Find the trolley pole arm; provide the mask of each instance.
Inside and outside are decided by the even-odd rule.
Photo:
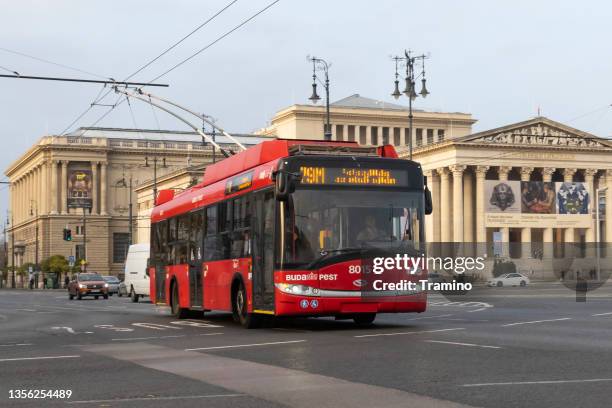
[[[189,109],[167,99],[159,97],[147,92],[145,92],[138,88],[137,92],[150,98],[169,104],[187,112],[197,117],[210,125],[220,131],[223,135],[227,137],[231,140],[243,150],[246,150],[246,147],[235,138],[223,129],[211,121],[204,115],[199,114]]]
[[[227,158],[233,154],[223,148],[214,141],[209,136],[202,132],[199,128],[177,114],[168,109],[145,98],[139,95],[120,90],[118,87],[115,87],[115,92],[124,94],[128,97],[131,97],[152,105],[176,118],[190,127],[204,138],[210,143],[221,151],[221,153]]]

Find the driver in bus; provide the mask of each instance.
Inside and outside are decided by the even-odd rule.
[[[365,223],[364,227],[361,232],[357,235],[357,241],[370,241],[383,239],[385,235],[384,231],[378,228],[375,216],[370,215],[365,216]]]

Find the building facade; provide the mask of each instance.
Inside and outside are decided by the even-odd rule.
[[[81,128],[73,133],[61,136],[44,136],[23,155],[4,171],[10,183],[10,209],[8,234],[9,265],[13,262],[18,267],[28,263],[39,264],[43,259],[56,254],[87,260],[89,270],[102,273],[120,275],[129,243],[137,223],[136,208],[133,209],[132,228],[130,232],[130,203],[136,204],[134,190],[137,185],[153,178],[154,172],[160,177],[178,170],[208,163],[221,156],[211,145],[203,144],[200,136],[192,132],[94,128]],[[240,135],[241,142],[248,144],[257,143],[262,138]],[[217,136],[217,142],[230,149],[236,148],[221,136]],[[72,232],[72,241],[62,239],[65,227]]]
[[[608,242],[601,249],[600,256],[609,261],[612,251],[606,249],[612,242],[612,220],[605,218],[605,203],[612,193],[612,145],[610,141],[543,117],[538,117],[529,120],[418,148],[412,158],[422,164],[432,194],[434,211],[426,220],[427,237],[430,242],[474,245],[478,254],[494,258],[511,259],[521,270],[550,279],[552,271],[551,259],[566,259],[575,264],[566,268],[577,270],[590,270],[595,267],[596,242]],[[408,154],[404,149],[399,156],[406,158]]]
[[[397,147],[408,146],[409,139],[408,118],[408,107],[385,102],[355,94],[330,104],[330,121],[332,132],[332,140],[356,141],[362,145],[372,145],[391,144]],[[295,139],[323,139],[326,115],[324,106],[302,105],[292,105],[276,113],[268,127],[259,130],[256,134]],[[476,121],[470,114],[463,113],[431,112],[413,109],[413,120],[412,143],[414,148],[461,137],[470,134],[472,126]]]

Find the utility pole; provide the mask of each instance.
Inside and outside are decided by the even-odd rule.
[[[129,245],[132,245],[133,241],[133,212],[132,191],[132,177],[130,174],[129,185],[129,221],[128,219],[129,226]]]
[[[12,283],[12,287],[14,290],[16,286],[15,267],[15,249],[14,244],[15,240],[14,233],[14,217],[12,211],[11,213],[11,247],[12,247],[11,251],[11,255]]]
[[[87,238],[86,217],[86,209],[84,205],[83,207],[83,243],[84,261],[86,261],[82,264],[83,268],[83,272],[87,272]]]
[[[324,87],[326,94],[326,122],[324,128],[324,139],[328,141],[332,139],[332,131],[330,121],[330,106],[329,93],[330,89],[329,70],[330,65],[325,60],[312,56],[314,57],[307,57],[308,60],[312,62],[313,66],[313,85],[312,83],[313,93],[309,99],[315,104],[320,100],[320,98],[317,93],[317,81],[319,81]],[[321,82],[316,73],[317,67],[323,70],[325,77],[324,82]]]

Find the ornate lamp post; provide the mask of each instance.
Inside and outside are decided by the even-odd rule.
[[[324,137],[326,141],[332,140],[332,136],[330,120],[330,112],[329,89],[329,65],[325,60],[312,56],[307,59],[313,63],[313,73],[312,77],[313,79],[312,88],[313,88],[311,97],[309,99],[315,104],[321,99],[317,93],[317,80],[325,88],[326,94],[326,122],[324,132]],[[323,83],[316,75],[317,67],[324,72],[325,78]]]
[[[410,51],[405,51],[404,56],[396,56],[392,58],[395,60],[395,72],[394,91],[391,95],[397,100],[403,94],[408,97],[409,105],[409,134],[408,138],[409,152],[409,159],[412,160],[413,153],[412,138],[413,120],[412,103],[419,95],[423,98],[426,98],[429,93],[426,87],[425,68],[424,60],[429,57],[425,55],[412,56]],[[399,75],[398,70],[400,62],[404,62],[406,66],[405,88],[403,92],[399,92]],[[419,79],[421,78],[422,85],[421,90],[418,95],[415,90],[415,80]],[[417,63],[421,63],[421,72],[415,77],[415,68]]]

